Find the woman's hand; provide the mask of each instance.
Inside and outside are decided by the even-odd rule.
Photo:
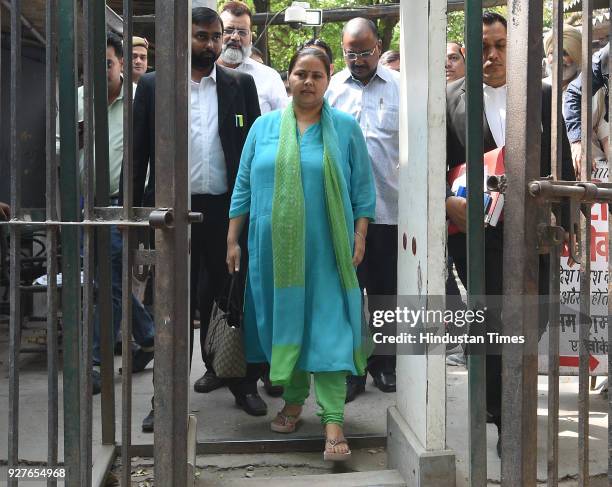
[[[227,254],[226,261],[228,268],[229,274],[234,274],[234,272],[239,272],[240,268],[241,253],[241,249],[238,243],[234,242],[235,243],[228,243],[227,248]]]
[[[365,238],[360,232],[355,232],[354,243],[353,265],[356,267],[361,263],[364,257],[365,249]]]

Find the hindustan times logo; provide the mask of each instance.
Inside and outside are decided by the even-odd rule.
[[[417,310],[406,307],[400,308],[399,306],[394,310],[375,310],[372,314],[372,325],[378,328],[383,326],[388,323],[394,323],[407,325],[411,327],[415,327],[419,324],[432,324],[451,323],[458,328],[467,325],[484,323],[486,308],[475,310],[441,310],[429,309],[427,310],[423,307]]]

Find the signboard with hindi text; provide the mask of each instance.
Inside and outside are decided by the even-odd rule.
[[[591,322],[589,342],[590,356],[589,367],[591,376],[607,375],[608,335],[608,260],[609,256],[608,225],[609,213],[607,204],[594,204],[591,213],[591,295],[590,312]],[[560,375],[578,375],[578,369],[580,287],[580,264],[568,265],[568,249],[564,248],[561,258],[560,278],[561,302],[560,327]],[[548,329],[543,335],[539,343],[539,373],[543,374],[547,373],[548,353]],[[607,162],[599,160],[592,174],[592,181],[597,182],[607,182],[608,178]]]

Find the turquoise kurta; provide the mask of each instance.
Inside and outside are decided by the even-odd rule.
[[[282,111],[275,111],[258,118],[251,129],[243,150],[230,208],[230,218],[250,213],[248,242],[249,262],[245,299],[244,328],[246,355],[249,362],[271,362],[271,380],[283,382],[288,379],[286,369],[282,375],[275,374],[275,362],[281,361],[283,347],[298,347],[298,360],[292,367],[309,372],[346,371],[352,374],[363,373],[363,364],[356,364],[354,353],[362,344],[361,318],[361,297],[359,288],[345,292],[341,284],[330,229],[324,188],[322,131],[320,123],[310,126],[302,135],[298,135],[305,208],[305,289],[274,289],[271,227],[276,158]],[[332,109],[333,123],[338,136],[338,163],[346,216],[351,225],[348,232],[352,249],[353,243],[353,221],[361,217],[374,218],[376,195],[367,148],[360,127],[351,115]]]

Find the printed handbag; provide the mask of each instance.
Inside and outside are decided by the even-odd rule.
[[[241,312],[237,310],[232,310],[232,293],[235,279],[232,275],[227,301],[219,303],[216,299],[212,311],[207,335],[205,341],[205,352],[211,362],[217,377],[222,378],[243,378],[246,374],[246,364],[241,327],[232,325],[232,317],[241,316]],[[234,325],[240,325],[239,320],[236,321]]]

